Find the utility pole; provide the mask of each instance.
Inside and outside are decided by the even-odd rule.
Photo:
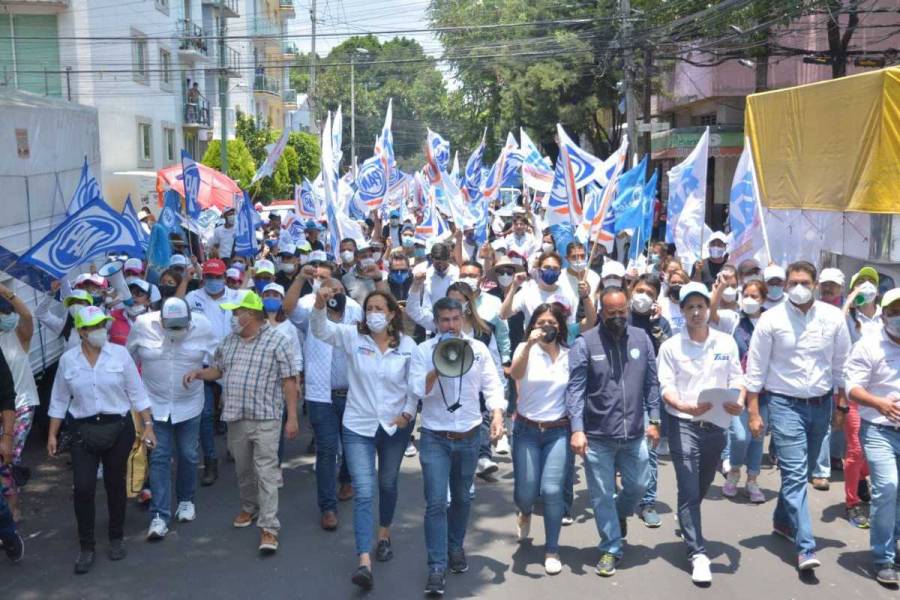
[[[651,47],[647,46],[644,50],[643,62],[644,60],[643,83],[644,90],[643,99],[643,120],[646,130],[642,136],[643,153],[650,155],[651,150],[651,131],[650,127],[651,119],[651,96],[652,92],[651,87],[652,65],[653,55]]]
[[[220,145],[221,167],[220,171],[224,174],[227,174],[228,165],[227,148],[227,109],[228,79],[226,71],[225,40],[225,15],[224,0],[219,0],[219,38],[218,42],[219,54],[219,98],[221,114],[221,141]]]
[[[624,78],[627,128],[629,139],[630,149],[637,150],[637,141],[638,137],[636,119],[636,102],[634,92],[634,55],[632,35],[630,0],[620,0],[620,10],[622,18],[622,41],[624,48]],[[631,163],[626,156],[626,165]],[[633,152],[628,152],[629,157]]]
[[[355,128],[355,57],[356,53],[354,49],[350,56],[351,78],[351,149],[351,162],[350,167],[355,175],[356,169],[356,151]]]
[[[317,61],[316,50],[316,0],[311,0],[310,14],[311,24],[311,39],[310,66],[308,95],[308,99],[312,124],[315,125],[315,114],[314,109],[315,105],[316,85],[316,65]]]

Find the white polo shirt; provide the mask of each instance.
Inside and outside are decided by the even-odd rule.
[[[517,412],[528,419],[535,421],[554,421],[562,418],[566,413],[565,395],[569,377],[569,350],[561,346],[555,362],[551,357],[537,342],[530,349],[524,378],[518,381],[518,395]],[[523,343],[517,346],[514,356],[520,356],[528,345]]]
[[[519,289],[513,299],[512,314],[523,312],[526,327],[533,313],[541,304],[546,303],[558,302],[569,307],[569,313],[567,317],[567,324],[571,325],[575,323],[578,304],[578,295],[565,287],[556,284],[556,289],[548,291],[540,287],[536,281],[530,279]]]
[[[848,394],[855,388],[861,388],[874,395],[881,397],[891,397],[900,402],[900,345],[889,338],[883,329],[879,335],[865,335],[853,346],[845,367],[846,388]],[[858,404],[861,419],[871,423],[898,426],[900,423],[891,422],[876,409]]]

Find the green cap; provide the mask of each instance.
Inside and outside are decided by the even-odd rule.
[[[237,302],[231,302],[221,303],[220,306],[222,309],[232,311],[239,308],[244,308],[264,312],[263,302],[258,294],[251,290],[243,290],[238,292]]]
[[[63,306],[68,307],[75,302],[85,302],[89,305],[93,305],[93,298],[86,290],[80,289],[74,289],[63,301]]]
[[[856,274],[852,276],[850,284],[850,289],[855,288],[857,281],[861,278],[865,277],[873,280],[876,286],[879,286],[880,278],[878,273],[872,266],[865,266],[859,270]]]
[[[113,320],[111,317],[107,316],[101,308],[94,306],[88,306],[80,309],[75,316],[75,327],[78,329],[95,326],[102,323]]]

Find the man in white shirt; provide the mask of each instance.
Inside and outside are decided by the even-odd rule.
[[[529,225],[527,216],[523,214],[516,214],[513,218],[512,233],[507,236],[508,251],[514,252],[527,260],[531,257],[533,253],[540,251],[541,247],[541,237],[535,233],[530,233],[528,230]]]
[[[503,431],[503,415],[507,407],[500,376],[488,349],[482,342],[460,335],[463,324],[462,306],[458,301],[444,297],[434,304],[434,313],[439,335],[419,345],[413,355],[409,373],[411,393],[422,399],[422,421],[420,453],[426,500],[425,531],[429,573],[425,593],[431,595],[443,595],[446,567],[455,573],[465,572],[468,567],[463,546],[472,497],[470,493],[477,463],[482,417],[478,393],[483,393],[487,408],[492,412],[491,437],[496,440]],[[464,338],[475,355],[471,367],[462,377],[447,377],[438,375],[433,360],[434,347],[447,337]],[[447,501],[448,488],[452,497],[448,508]]]
[[[127,347],[141,370],[143,383],[151,402],[157,445],[150,457],[151,522],[147,535],[147,540],[159,540],[165,537],[171,517],[171,462],[177,451],[176,492],[178,503],[174,517],[180,522],[193,521],[195,517],[194,496],[197,484],[197,470],[199,462],[199,431],[204,402],[204,390],[201,381],[196,381],[185,387],[182,381],[185,374],[209,364],[216,347],[215,338],[208,320],[200,312],[192,314],[184,299],[172,297],[163,302],[162,310],[139,316],[130,330]]]
[[[235,209],[232,207],[226,209],[223,214],[224,220],[224,224],[215,228],[212,239],[210,244],[212,249],[216,251],[219,258],[225,261],[230,260],[233,251],[236,234],[235,219]]]
[[[202,287],[187,294],[185,299],[192,312],[203,314],[209,322],[217,345],[226,337],[231,334],[231,313],[221,308],[220,303],[231,302],[237,297],[238,291],[226,287],[224,279],[226,269],[225,264],[221,259],[210,259],[202,265]],[[221,395],[221,385],[213,381],[204,381],[205,397],[200,426],[200,442],[204,457],[204,473],[200,485],[207,486],[214,484],[218,477],[217,452],[215,446],[215,414],[216,398]]]
[[[900,288],[894,288],[885,294],[881,303],[883,329],[880,333],[862,337],[853,347],[845,367],[846,387],[849,398],[858,404],[861,425],[859,437],[868,463],[872,487],[872,498],[870,520],[870,541],[876,581],[888,585],[895,585],[899,582],[896,570],[896,533],[900,516],[900,495],[898,491],[898,473],[900,469]]]
[[[685,329],[661,344],[658,362],[658,375],[660,390],[668,416],[668,440],[678,488],[678,522],[692,562],[692,581],[704,585],[711,582],[710,560],[707,556],[702,528],[700,506],[716,474],[721,455],[727,440],[727,420],[717,422],[713,420],[712,403],[700,400],[701,392],[714,389],[722,391],[743,390],[743,377],[736,343],[733,337],[710,328],[708,324],[710,297],[707,287],[699,282],[690,282],[680,289],[680,306],[685,316]],[[744,410],[739,396],[736,401],[724,401],[727,414],[738,415]]]
[[[448,287],[459,279],[459,267],[450,263],[451,255],[447,245],[439,242],[433,245],[430,252],[431,264],[426,270],[424,294],[422,300],[422,304],[432,305],[440,299],[446,296]],[[414,274],[422,268],[417,265],[414,269]]]
[[[768,265],[763,272],[763,279],[766,284],[768,291],[766,300],[762,307],[767,310],[784,302],[785,301],[784,290],[786,275],[784,268],[778,265]]]
[[[794,541],[798,555],[798,567],[801,571],[819,567],[807,499],[807,482],[810,471],[810,459],[818,456],[833,417],[839,426],[848,408],[844,392],[844,366],[850,347],[850,336],[840,309],[814,299],[817,272],[814,266],[804,260],[789,265],[786,275],[787,301],[764,312],[756,325],[747,356],[746,379],[749,426],[754,435],[761,435],[763,425],[759,412],[759,394],[764,390],[768,393],[769,427],[776,445],[782,483],[773,519],[774,533]],[[834,409],[832,400],[833,390],[837,390]]]
[[[601,278],[597,273],[589,269],[587,263],[587,256],[585,248],[580,242],[574,241],[569,243],[565,250],[568,265],[559,284],[568,290],[572,296],[579,297],[586,291],[592,298],[596,294],[601,284]]]

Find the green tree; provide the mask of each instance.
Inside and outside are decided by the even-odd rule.
[[[256,167],[254,160],[242,139],[234,139],[227,142],[227,152],[228,168],[226,174],[243,189],[247,189],[255,173]],[[221,151],[220,140],[211,140],[200,163],[221,171]]]
[[[318,175],[320,168],[320,161],[321,151],[318,137],[312,134],[304,132],[292,132],[288,138],[288,147],[293,149],[296,152],[298,161],[296,173],[294,173],[294,183],[302,183],[303,178],[307,178],[311,181]]]

